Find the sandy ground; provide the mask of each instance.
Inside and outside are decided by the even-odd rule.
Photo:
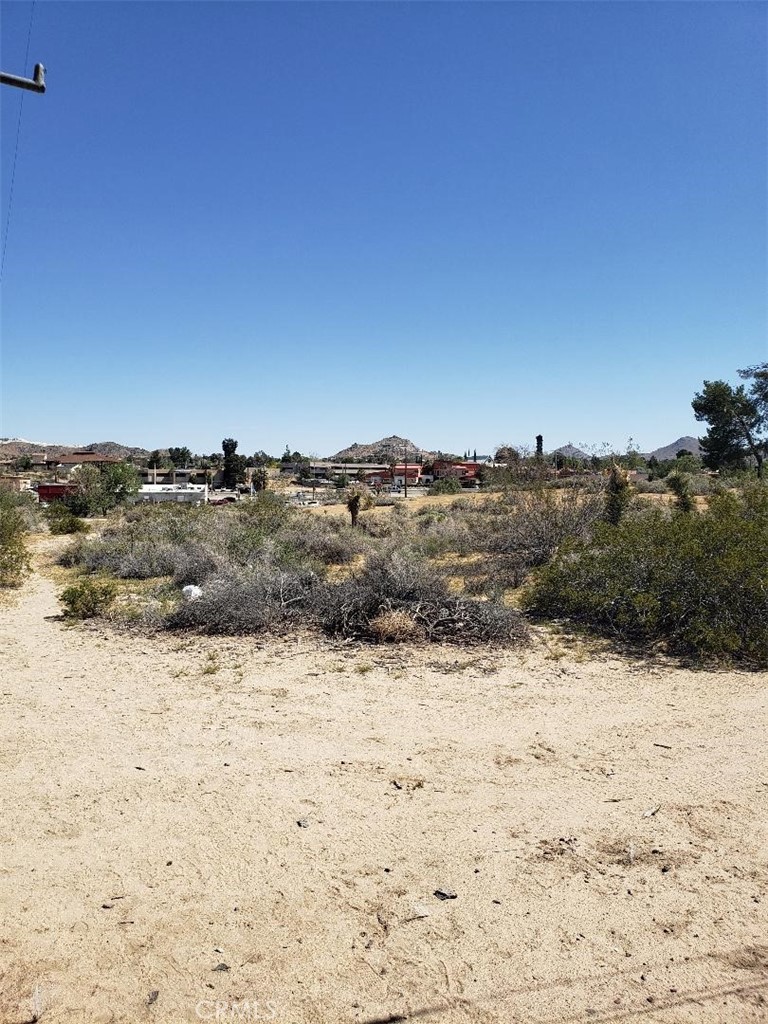
[[[768,1020],[766,674],[700,672],[580,650],[542,632],[530,653],[383,650],[331,644],[309,637],[269,642],[152,638],[63,622],[46,559],[59,541],[47,539],[39,548],[42,567],[0,611],[2,818],[0,877],[0,1020],[51,1022],[273,1020],[288,1024],[410,1021],[548,1024],[580,1021],[735,1022]],[[456,899],[439,899],[436,890],[453,890]]]

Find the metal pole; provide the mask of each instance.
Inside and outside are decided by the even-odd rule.
[[[408,494],[408,487],[407,474],[408,470],[407,449],[407,444],[404,447],[404,498],[407,498]]]
[[[39,93],[45,93],[46,89],[45,80],[45,67],[41,64],[36,64],[34,70],[34,77],[29,79],[0,72],[0,84],[7,85]]]

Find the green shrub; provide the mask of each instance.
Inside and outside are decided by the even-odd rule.
[[[86,533],[90,531],[90,526],[80,518],[71,514],[67,509],[65,514],[56,516],[50,520],[49,527],[50,533],[56,535],[64,535],[82,533]]]
[[[457,477],[445,477],[434,481],[427,492],[431,495],[435,495],[456,494],[461,492],[461,485]]]
[[[707,511],[682,513],[663,509],[648,509],[623,518],[618,525],[600,524],[591,542],[567,546],[540,572],[524,596],[524,607],[538,615],[569,619],[608,635],[639,644],[662,643],[671,651],[700,658],[739,659],[762,665],[768,664],[768,487],[755,485],[740,496],[724,492],[711,497]]]
[[[108,610],[116,595],[117,591],[116,585],[113,581],[86,577],[71,585],[62,592],[61,599],[67,617],[82,619],[95,617],[103,614]]]
[[[30,569],[30,559],[25,540],[27,529],[24,512],[10,497],[6,498],[6,492],[0,492],[0,587],[14,587],[20,585],[23,577]]]

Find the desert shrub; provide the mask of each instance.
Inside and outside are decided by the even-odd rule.
[[[30,568],[30,559],[25,540],[28,529],[23,509],[16,503],[11,492],[0,491],[0,587],[17,587]]]
[[[433,557],[449,552],[464,554],[473,549],[475,539],[472,533],[469,521],[462,515],[463,509],[454,507],[448,510],[435,509],[432,515],[420,516],[416,518],[417,532],[413,538],[413,544],[421,552],[429,557]]]
[[[121,579],[146,579],[173,574],[175,569],[174,557],[177,549],[171,544],[153,539],[138,540],[120,533],[115,533],[82,545],[76,552],[80,560],[78,564],[91,573],[106,572]]]
[[[608,635],[639,644],[662,642],[671,651],[702,658],[741,659],[763,665],[768,664],[768,489],[764,486],[746,490],[743,496],[726,493],[713,495],[707,511],[684,513],[654,508],[623,518],[617,526],[599,525],[591,542],[573,545],[560,552],[551,564],[542,569],[524,596],[524,604],[532,613],[573,620]]]
[[[433,482],[428,491],[429,495],[439,495],[456,494],[461,492],[461,485],[457,477],[444,477]]]
[[[264,535],[274,534],[280,527],[291,519],[295,517],[296,513],[281,496],[271,491],[263,491],[246,501],[240,502],[237,506],[237,519],[248,522],[250,526],[257,529]]]
[[[49,523],[49,529],[51,534],[58,535],[64,535],[82,533],[87,533],[90,529],[89,525],[80,518],[71,514],[67,509],[65,514],[52,518]]]
[[[670,491],[675,495],[675,505],[678,510],[683,513],[692,512],[695,508],[695,503],[694,498],[691,492],[691,480],[689,474],[678,472],[672,472],[665,477],[665,482]]]
[[[165,623],[169,629],[191,629],[210,634],[223,635],[255,634],[268,629],[274,633],[303,621],[313,591],[319,582],[317,576],[309,571],[300,572],[288,571],[266,564],[259,567],[235,572],[229,571],[210,576],[202,587],[202,594],[194,600],[184,602],[166,618]]]
[[[360,529],[354,530],[345,522],[339,518],[326,518],[304,516],[301,522],[293,521],[283,527],[279,532],[276,539],[286,553],[290,552],[293,557],[306,558],[327,565],[337,565],[349,563],[359,554],[366,550],[367,545]]]
[[[608,477],[605,498],[605,508],[604,513],[606,521],[614,525],[618,524],[623,516],[631,500],[631,491],[627,472],[619,465],[614,463]]]
[[[86,577],[67,587],[61,594],[61,601],[65,609],[65,613],[68,617],[82,619],[95,617],[103,614],[108,610],[116,595],[117,589],[115,581]]]
[[[173,555],[173,582],[182,587],[191,584],[200,585],[210,576],[224,569],[224,559],[200,543],[188,542],[175,548]]]
[[[382,638],[382,616],[394,612],[405,613],[427,640],[470,644],[488,642],[502,643],[523,642],[528,632],[519,614],[498,603],[469,600],[450,594],[446,580],[425,562],[412,553],[396,552],[389,556],[374,555],[361,573],[342,583],[322,588],[316,596],[315,605],[320,622],[328,632],[348,637],[378,640]]]
[[[423,630],[408,611],[401,610],[389,610],[374,616],[369,622],[369,630],[372,637],[378,642],[415,642],[423,637]]]
[[[635,485],[636,492],[639,494],[666,494],[670,492],[663,479],[655,479],[651,480],[638,480]]]
[[[601,492],[572,490],[560,491],[542,488],[531,490],[510,490],[500,499],[486,503],[482,511],[473,521],[473,535],[478,549],[505,556],[523,566],[532,567],[546,563],[564,541],[587,539],[605,511]]]

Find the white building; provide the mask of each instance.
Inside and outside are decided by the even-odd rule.
[[[183,484],[145,484],[140,487],[134,499],[137,502],[169,502],[200,504],[206,503],[208,499],[208,484],[193,484],[185,483]]]

